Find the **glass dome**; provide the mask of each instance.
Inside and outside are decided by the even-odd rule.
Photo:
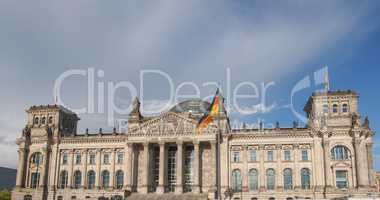
[[[171,112],[180,113],[190,113],[196,117],[199,118],[203,116],[208,110],[210,106],[210,103],[199,99],[194,99],[190,100],[187,100],[179,103],[170,109]]]

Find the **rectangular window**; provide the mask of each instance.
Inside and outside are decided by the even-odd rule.
[[[68,163],[68,155],[67,154],[63,154],[62,159],[62,164],[65,165]]]
[[[274,159],[273,155],[273,151],[268,151],[267,154],[267,161],[273,161]]]
[[[80,154],[76,154],[76,157],[75,162],[77,165],[81,164],[81,155]]]
[[[124,154],[122,153],[118,153],[117,156],[117,163],[119,164],[123,164],[124,156]]]
[[[301,155],[302,161],[308,161],[309,160],[308,155],[308,151],[306,150],[302,150],[301,154],[303,155]]]
[[[291,154],[289,150],[285,150],[287,151],[284,151],[284,160],[286,161],[290,161],[291,159]]]
[[[89,159],[89,163],[92,165],[96,164],[95,163],[95,154],[90,154]]]
[[[234,158],[232,159],[234,163],[240,162],[240,152],[238,151],[233,151],[232,155],[233,154],[232,156]]]
[[[342,170],[338,170],[337,172],[336,170],[336,184],[337,188],[341,189],[348,188],[348,184],[347,177],[348,174],[347,171]]]
[[[249,153],[249,161],[253,162],[256,161],[257,161],[257,157],[256,150],[250,150]]]
[[[103,164],[109,164],[109,154],[104,154],[103,160]]]
[[[31,188],[37,188],[39,184],[39,182],[40,174],[38,173],[32,173],[31,176]]]

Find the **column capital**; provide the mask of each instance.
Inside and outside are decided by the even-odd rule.
[[[160,141],[158,142],[159,146],[163,146],[167,143],[164,141]]]
[[[211,145],[216,145],[217,142],[214,140],[210,141],[209,141]]]
[[[142,143],[144,147],[148,147],[150,143],[148,142],[150,141],[147,141]]]
[[[177,140],[176,143],[178,145],[183,145],[183,141],[181,140]]]
[[[198,140],[193,140],[192,144],[193,142],[193,145],[199,146],[200,145],[200,141]]]
[[[19,148],[17,152],[20,153],[18,154],[25,153],[25,148],[20,148],[20,150]]]
[[[128,147],[133,147],[134,143],[132,142],[127,142],[126,145]]]

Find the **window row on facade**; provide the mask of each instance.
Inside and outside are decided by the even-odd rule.
[[[349,111],[349,105],[346,103],[341,104],[335,103],[334,103],[330,109],[330,106],[328,104],[324,104],[323,107],[323,113],[328,114],[326,113],[331,113],[331,112],[335,114],[342,113],[348,113]]]
[[[331,156],[332,160],[349,160],[350,158],[350,153],[349,149],[345,146],[341,145],[340,145],[333,147],[331,150]],[[259,161],[258,150],[248,150],[247,152],[247,156],[248,162],[255,162]],[[232,161],[233,163],[237,163],[242,162],[241,154],[243,153],[239,150],[232,150],[231,155]],[[292,159],[292,154],[291,150],[284,150],[282,154],[282,160],[285,161],[291,161],[295,159],[293,157]],[[308,161],[310,160],[309,155],[309,150],[304,149],[306,150],[301,150],[300,155],[300,160],[303,161]],[[266,161],[275,161],[274,151],[272,150],[266,150]]]
[[[248,162],[256,162],[260,160],[259,158],[258,151],[259,150],[248,150],[247,153],[247,158]],[[231,156],[232,160],[233,163],[237,163],[242,162],[242,160],[241,156],[242,152],[239,150],[232,150]],[[292,154],[291,150],[285,150],[283,151],[283,155],[282,157],[283,161],[291,161],[295,159],[293,157],[292,159]],[[306,150],[301,150],[300,155],[300,160],[303,161],[308,161],[310,160],[309,155],[309,150],[308,150],[304,149]],[[275,161],[276,159],[274,155],[275,152],[272,150],[267,150],[265,151],[266,157],[266,161]]]
[[[101,158],[101,163],[105,165],[110,164],[111,164],[111,153],[102,153]],[[96,160],[96,153],[89,153],[88,155],[87,164],[91,165],[95,165],[97,161]],[[82,154],[80,153],[74,153],[74,164],[76,165],[80,165],[83,163],[82,160]],[[124,160],[124,153],[122,152],[117,152],[116,154],[116,158],[115,163],[118,164],[123,164]],[[69,163],[69,155],[68,153],[64,153],[62,154],[61,163],[63,165],[68,165]]]
[[[86,175],[84,174],[79,170],[75,171],[74,171],[72,179],[72,184],[70,184],[73,188],[78,189],[84,187],[88,189],[93,189],[95,188],[96,172],[92,170],[88,171]],[[111,185],[117,189],[122,189],[124,184],[124,172],[121,170],[117,170],[114,176],[114,183]],[[110,176],[111,176],[109,171],[104,169],[101,173],[100,179],[100,183],[99,187],[106,189],[110,188]],[[69,183],[68,184],[69,177],[68,173],[66,170],[62,170],[60,173],[58,186],[60,189],[64,189],[68,187]],[[85,179],[86,181],[83,180]]]
[[[256,169],[250,169],[248,173],[248,190],[251,192],[259,191],[260,184],[259,181],[260,180],[259,175],[259,171]],[[293,190],[294,188],[293,174],[293,170],[289,168],[283,169],[283,186],[284,190]],[[266,178],[266,190],[276,190],[276,170],[271,168],[266,170],[265,174]],[[235,191],[241,191],[243,183],[242,178],[241,169],[236,169],[232,171],[232,178],[231,176],[232,184],[232,189]],[[311,183],[311,173],[310,169],[306,168],[302,168],[300,171],[301,183],[301,188],[305,190],[310,189]]]
[[[43,116],[41,117],[34,117],[33,122],[34,125],[39,125],[52,124],[53,122],[53,117],[51,116],[45,117],[47,116]]]

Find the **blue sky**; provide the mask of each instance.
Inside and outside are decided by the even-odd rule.
[[[0,5],[0,70],[0,90],[2,94],[0,100],[0,149],[1,155],[0,166],[15,167],[17,162],[17,147],[14,143],[15,138],[19,137],[25,124],[26,116],[24,110],[33,105],[53,103],[53,86],[56,79],[64,72],[70,69],[86,70],[90,68],[104,71],[104,77],[99,81],[108,82],[128,81],[137,86],[140,85],[139,75],[142,70],[151,69],[160,70],[168,74],[173,80],[175,87],[187,81],[200,85],[208,81],[218,82],[225,86],[227,69],[231,70],[231,84],[234,88],[239,82],[248,81],[257,85],[273,82],[275,86],[268,88],[266,104],[271,106],[246,116],[232,111],[231,118],[249,123],[256,123],[259,118],[268,123],[280,122],[282,126],[291,126],[293,120],[298,120],[287,107],[290,102],[290,91],[298,81],[328,65],[332,89],[353,89],[360,93],[360,110],[363,116],[369,116],[373,130],[380,130],[380,119],[378,115],[380,108],[377,104],[379,97],[379,85],[380,16],[378,12],[380,5],[378,1],[275,1],[157,1],[153,2],[135,1],[108,1],[98,0],[66,1],[49,1],[39,0],[33,1],[1,0]],[[85,105],[87,101],[86,80],[80,77],[72,77],[64,83],[62,94],[65,104],[72,108],[76,108]],[[147,107],[160,107],[168,92],[167,83],[162,77],[150,76],[145,80],[144,95]],[[111,129],[107,124],[106,114],[81,114],[80,131],[88,127],[93,131],[101,127]],[[294,105],[300,112],[308,97],[317,87],[311,87],[297,94]],[[118,91],[115,95],[118,105],[130,104],[132,96],[129,92]],[[380,137],[376,134],[374,147],[375,167],[380,170]],[[215,87],[201,87],[201,97],[214,94]],[[247,100],[242,103],[250,108],[262,106],[260,101]],[[191,88],[184,88],[184,93],[192,93]],[[252,92],[246,88],[241,92]]]

